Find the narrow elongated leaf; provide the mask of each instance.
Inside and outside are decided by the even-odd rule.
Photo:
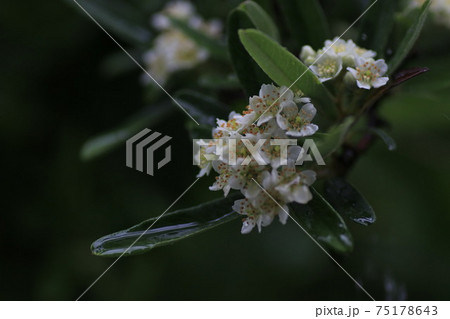
[[[122,1],[100,0],[78,0],[79,5],[109,31],[111,31],[126,40],[138,44],[149,43],[151,36],[151,34],[147,28],[147,17],[138,9],[127,3]],[[79,10],[81,9],[71,0],[65,0]]]
[[[331,36],[325,14],[318,0],[304,0],[300,1],[286,0],[280,0],[278,1],[292,36],[296,40],[300,47],[304,45],[310,45],[315,48],[318,48],[323,46],[325,40],[330,38]]]
[[[229,107],[214,99],[196,92],[187,90],[183,90],[175,94],[175,99],[182,105],[185,110],[201,124],[205,124],[211,126],[215,126],[216,118],[228,118],[228,114],[230,111]]]
[[[269,37],[259,31],[250,29],[251,30],[242,30],[238,32],[242,43],[252,57],[269,77],[279,85],[290,87],[294,92],[301,91],[307,96],[312,98],[320,113],[331,118],[336,117],[336,110],[334,102],[330,93],[322,84],[316,76],[296,57]]]
[[[224,61],[228,61],[229,59],[227,52],[226,46],[218,40],[211,37],[204,33],[192,28],[189,24],[182,20],[171,17],[169,18],[174,27],[178,29],[195,42],[199,46],[205,49],[210,53],[211,57],[220,60]]]
[[[251,96],[258,93],[262,84],[267,84],[271,82],[270,78],[265,74],[245,49],[240,41],[238,33],[239,29],[244,29],[256,27],[251,20],[246,12],[239,6],[230,13],[227,20],[227,40],[228,48],[232,63],[237,76],[247,96]]]
[[[111,151],[125,142],[129,138],[145,127],[150,126],[162,120],[172,113],[175,109],[170,103],[162,103],[146,108],[138,114],[120,126],[108,132],[103,133],[88,140],[82,147],[80,154],[81,160],[88,161],[94,159]]]
[[[327,133],[316,134],[315,141],[320,152],[323,157],[325,158],[329,156],[339,149],[345,141],[345,138],[350,128],[353,123],[354,119],[353,117],[349,117],[344,120],[344,122],[336,126],[331,127]]]
[[[330,248],[343,253],[351,251],[353,248],[353,239],[345,223],[341,217],[334,209],[315,189],[311,188],[313,195],[313,199],[306,205],[297,204],[297,203],[290,204],[291,210],[294,216],[298,218],[300,225],[314,238],[319,242],[325,244]]]
[[[164,215],[160,218],[154,217],[128,229],[105,236],[95,241],[91,246],[91,250],[94,255],[105,257],[116,257],[122,255],[127,256],[145,253],[154,248],[170,244],[213,228],[236,219],[240,216],[236,213],[231,211],[234,200],[240,198],[241,194],[234,194],[222,199],[216,200],[193,207],[179,210]],[[153,227],[149,228],[153,223]]]
[[[255,27],[262,32],[273,38],[274,40],[279,41],[280,37],[278,29],[276,25],[272,19],[267,12],[256,3],[252,1],[246,1],[240,5],[238,9],[246,13],[249,18]]]
[[[325,181],[325,197],[338,213],[347,217],[357,223],[367,226],[375,222],[376,218],[375,214],[371,206],[361,194],[350,184],[342,178],[336,178]]]
[[[380,137],[387,146],[389,151],[391,151],[396,150],[397,146],[397,145],[394,139],[390,136],[383,130],[378,128],[375,128],[371,130]]]
[[[408,55],[410,51],[413,47],[421,32],[425,22],[428,12],[429,7],[431,3],[431,0],[427,0],[423,5],[418,12],[417,18],[408,30],[404,38],[397,49],[395,54],[389,62],[389,74],[392,74],[401,64]]]
[[[384,58],[384,53],[394,26],[395,16],[396,11],[399,5],[399,1],[385,0],[378,0],[376,4],[366,13],[361,22],[360,32],[360,36],[358,41],[358,45],[375,51],[377,54],[377,58]]]

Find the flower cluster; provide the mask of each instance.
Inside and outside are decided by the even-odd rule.
[[[430,7],[430,10],[434,18],[437,22],[450,28],[450,0],[433,0]],[[418,7],[423,5],[425,1],[426,0],[411,0],[411,3],[412,7]]]
[[[384,76],[388,69],[387,65],[383,59],[375,60],[376,52],[359,47],[351,40],[346,41],[336,37],[335,39],[325,41],[325,46],[317,51],[313,50],[311,46],[304,46],[301,51],[300,57],[305,64],[308,65],[312,72],[318,77],[321,82],[325,82],[333,79],[341,75],[344,68],[348,73],[350,78],[355,81],[358,87],[364,89],[378,88],[385,85],[390,78]]]
[[[308,187],[315,182],[316,174],[313,170],[301,170],[298,164],[306,153],[300,146],[289,144],[282,142],[312,135],[318,130],[318,126],[311,122],[316,114],[316,110],[309,98],[303,96],[301,92],[295,93],[285,87],[277,87],[270,84],[262,86],[258,96],[251,97],[245,111],[241,113],[231,112],[228,121],[217,119],[217,126],[212,133],[214,139],[209,142],[200,141],[201,147],[198,155],[201,159],[199,163],[201,170],[198,176],[208,175],[212,168],[219,174],[210,189],[214,191],[222,190],[226,197],[231,189],[240,190],[245,198],[234,202],[233,209],[240,214],[245,216],[241,232],[246,235],[256,226],[260,232],[262,226],[268,226],[277,215],[281,223],[285,224],[288,216],[287,204],[293,202],[305,204],[313,197]],[[259,148],[257,156],[251,151],[253,146]],[[232,147],[235,152],[229,152]]]
[[[207,51],[199,46],[182,32],[173,27],[170,18],[175,18],[185,21],[192,28],[214,38],[219,37],[222,31],[222,25],[220,21],[214,20],[206,22],[196,13],[195,9],[191,3],[182,1],[178,1],[168,3],[162,12],[155,14],[152,18],[151,22],[154,27],[162,32],[156,38],[154,42],[153,48],[145,53],[143,59],[151,75],[162,85],[172,72],[191,68],[208,59],[209,55]]]

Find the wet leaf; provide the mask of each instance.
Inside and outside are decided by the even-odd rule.
[[[350,252],[353,248],[353,239],[345,223],[341,217],[336,211],[315,189],[311,188],[313,194],[313,198],[309,203],[305,205],[294,203],[290,205],[293,216],[297,217],[301,226],[315,239],[319,242],[325,244],[330,248],[342,253]]]
[[[338,213],[347,217],[357,223],[367,226],[375,222],[376,218],[375,214],[371,206],[361,194],[350,184],[342,178],[336,178],[325,181],[325,197],[331,205],[335,208]]]
[[[164,246],[200,233],[236,219],[240,216],[232,210],[233,201],[241,197],[241,194],[234,194],[224,198],[209,202],[190,208],[178,210],[164,215],[160,218],[154,217],[128,229],[105,236],[95,241],[91,246],[91,250],[94,255],[105,257],[116,257],[122,255],[127,256],[145,253],[157,247]],[[153,225],[148,231],[147,229],[153,224]]]

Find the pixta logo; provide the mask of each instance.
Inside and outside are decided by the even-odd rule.
[[[149,129],[146,128],[126,141],[126,166],[137,170],[141,172],[145,172],[153,177],[155,168],[159,169],[171,161],[171,147],[169,144],[165,149],[165,154],[164,158],[157,162],[155,159],[155,151],[159,149],[169,141],[173,137],[165,136],[158,132],[153,132]]]

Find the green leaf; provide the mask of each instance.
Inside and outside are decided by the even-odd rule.
[[[390,136],[383,130],[378,128],[374,128],[370,130],[380,137],[387,146],[389,151],[392,151],[397,149],[397,145],[394,139]]]
[[[366,14],[361,21],[360,36],[357,44],[362,47],[364,47],[377,52],[377,58],[384,58],[384,53],[394,26],[396,12],[399,5],[399,1],[385,0],[379,0]]]
[[[80,154],[81,159],[84,161],[92,160],[109,152],[121,145],[128,139],[145,127],[153,125],[165,118],[175,109],[170,103],[162,103],[151,106],[145,109],[120,126],[108,132],[103,133],[88,140],[82,147]]]
[[[326,17],[319,1],[317,0],[304,0],[300,1],[286,0],[279,0],[280,7],[286,20],[291,35],[298,43],[300,48],[304,45],[309,45],[315,48],[323,47],[325,40],[330,39],[331,35]]]
[[[315,189],[311,188],[313,194],[313,198],[309,203],[305,205],[294,203],[290,205],[293,215],[297,217],[301,226],[315,239],[319,242],[326,244],[328,247],[340,252],[346,253],[353,249],[353,239],[345,223],[341,217],[334,209]]]
[[[255,26],[245,11],[240,6],[229,13],[227,21],[227,43],[230,57],[236,74],[247,96],[252,96],[258,93],[262,84],[266,84],[271,82],[270,78],[266,75],[248,53],[243,46],[239,39],[238,30],[246,28],[253,28]]]
[[[212,126],[215,126],[216,118],[227,118],[231,108],[212,98],[193,91],[187,90],[183,90],[175,93],[175,98],[180,104],[193,118],[197,120],[199,124],[204,124]]]
[[[314,74],[296,57],[269,37],[259,31],[250,29],[251,30],[242,30],[238,32],[242,43],[252,57],[269,77],[279,85],[290,87],[295,92],[300,90],[307,96],[312,98],[314,104],[322,115],[334,119],[337,113],[335,105],[331,95]]]
[[[179,210],[166,214],[161,217],[154,217],[128,229],[105,236],[95,241],[91,246],[91,250],[94,255],[105,257],[116,257],[122,255],[127,256],[145,253],[154,248],[170,244],[213,228],[236,219],[240,216],[232,210],[233,202],[242,196],[239,194],[234,194],[222,199],[216,200],[193,207]],[[148,231],[147,229],[153,224],[154,224]]]
[[[375,214],[371,206],[361,194],[350,184],[342,178],[336,178],[325,181],[325,197],[328,201],[335,209],[339,213],[346,216],[355,222],[366,226],[375,222],[376,218]]]
[[[427,0],[423,5],[418,12],[417,17],[412,25],[411,25],[406,34],[389,63],[389,74],[392,74],[401,64],[408,55],[413,47],[421,32],[425,22],[431,2],[430,0]]]
[[[193,28],[185,21],[173,17],[169,17],[170,20],[173,26],[178,29],[195,42],[199,46],[207,50],[210,54],[212,58],[223,61],[228,61],[229,59],[226,46],[219,41],[211,37],[204,33]]]
[[[348,132],[354,121],[354,117],[347,117],[341,124],[331,127],[328,131],[328,133],[317,133],[315,136],[315,141],[319,150],[321,154],[324,158],[328,157],[336,151],[342,146],[344,142]]]
[[[147,19],[148,19],[142,11],[123,1],[89,0],[78,0],[79,5],[97,21],[103,27],[109,32],[110,31],[118,35],[124,39],[133,43],[140,44],[144,44],[149,42],[151,38],[151,34],[147,27]],[[66,0],[72,5],[81,10],[72,0]]]
[[[255,27],[259,30],[272,38],[276,41],[280,41],[280,37],[278,29],[276,25],[272,19],[267,12],[256,3],[252,1],[246,1],[238,7],[238,10],[242,10],[249,18]]]
[[[229,90],[240,89],[240,84],[235,74],[231,74],[227,76],[222,75],[218,74],[205,74],[200,76],[199,81],[198,80],[199,85],[205,88],[216,90]]]

